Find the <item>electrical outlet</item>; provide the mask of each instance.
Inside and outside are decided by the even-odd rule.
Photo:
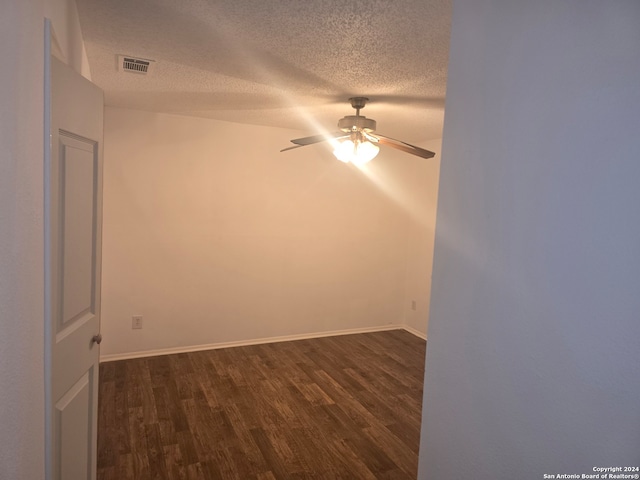
[[[142,323],[143,319],[142,315],[136,315],[132,317],[132,329],[142,329],[143,324]]]
[[[416,301],[414,300],[412,300],[411,303],[411,309],[414,311],[416,311],[417,307],[416,305]]]

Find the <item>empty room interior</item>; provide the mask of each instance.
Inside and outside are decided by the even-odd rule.
[[[313,1],[35,0],[8,4],[2,19],[2,51],[1,136],[7,154],[0,177],[1,355],[0,396],[0,478],[10,480],[277,479],[638,478],[640,462],[640,192],[640,88],[640,4],[636,2],[463,0]],[[99,97],[101,138],[89,138],[58,127],[60,78],[70,78]],[[76,217],[88,226],[90,248],[72,242]],[[58,346],[89,328],[98,325],[71,355]],[[64,323],[69,304],[86,293],[90,307]],[[63,389],[64,366],[93,361]],[[91,170],[84,170],[73,155],[91,143]],[[75,175],[90,171],[91,189],[72,190]],[[75,194],[93,203],[85,209],[66,199]],[[83,101],[69,102],[68,111],[90,111]],[[72,263],[86,253],[89,263]]]
[[[105,92],[102,243],[100,379],[97,465],[99,478],[391,478],[417,477],[423,378],[449,38],[450,4],[392,3],[380,6],[387,14],[348,4],[299,4],[285,1],[265,7],[258,2],[182,3],[178,6],[153,2],[136,4],[80,1],[77,9],[91,80]],[[366,128],[397,140],[404,150],[380,144],[378,156],[366,164],[337,161],[330,141],[281,152],[295,138],[335,133],[339,119],[356,115],[377,121]],[[431,159],[412,154],[414,147],[436,153]],[[424,16],[434,19],[434,28],[423,29]],[[349,98],[363,96],[357,113]],[[408,35],[416,42],[411,49],[405,42]]]

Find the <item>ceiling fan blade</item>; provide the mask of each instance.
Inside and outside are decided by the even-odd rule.
[[[305,145],[296,145],[292,146],[285,148],[281,150],[280,151],[280,152],[284,152],[290,150],[303,147],[303,146],[307,146]]]
[[[348,137],[349,135],[341,131],[328,134],[323,134],[306,137],[291,140],[291,142],[299,146],[308,145],[320,142],[343,137]]]
[[[425,149],[409,144],[405,142],[394,139],[375,133],[371,135],[378,138],[378,144],[384,145],[400,150],[406,153],[412,154],[426,159],[434,157],[435,153]]]

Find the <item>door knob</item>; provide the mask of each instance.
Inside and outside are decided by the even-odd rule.
[[[93,336],[91,341],[93,345],[93,343],[95,343],[99,345],[101,343],[102,339],[102,336],[99,332],[98,334]]]

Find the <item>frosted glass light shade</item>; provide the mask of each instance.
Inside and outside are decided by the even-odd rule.
[[[333,153],[339,160],[348,163],[350,162],[356,165],[363,165],[367,163],[371,160],[378,154],[379,150],[378,146],[368,141],[358,142],[355,143],[351,140],[347,140],[340,143],[335,149]]]

